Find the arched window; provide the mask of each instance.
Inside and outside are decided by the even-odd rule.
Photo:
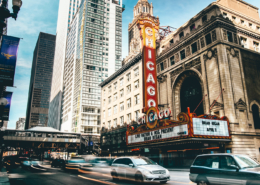
[[[143,7],[143,12],[145,12],[145,7]]]
[[[259,112],[259,108],[255,103],[252,107],[253,118],[254,124],[255,129],[260,129],[260,121]]]

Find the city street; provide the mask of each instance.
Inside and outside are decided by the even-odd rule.
[[[49,169],[45,171],[39,172],[34,172],[27,170],[25,170],[19,167],[19,168],[11,170],[8,174],[10,181],[11,185],[47,185],[45,184],[52,185],[75,185],[86,184],[90,185],[99,184],[104,184],[108,185],[116,184],[125,185],[136,184],[135,182],[127,181],[122,181],[114,182],[106,169],[104,173],[100,172],[89,172],[84,174],[76,172],[70,171],[72,172],[65,172],[59,168],[55,169]],[[177,171],[170,171],[171,176],[171,180],[166,184],[178,185],[193,184],[195,183],[190,182],[189,177],[189,172]],[[155,184],[160,184],[158,183],[152,183]]]

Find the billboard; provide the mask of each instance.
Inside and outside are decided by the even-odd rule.
[[[139,19],[137,24],[141,32],[142,45],[143,47],[142,53],[143,59],[142,58],[143,70],[143,112],[147,112],[147,110],[151,107],[157,107],[158,105],[157,92],[157,80],[156,59],[156,37],[158,33],[159,29],[159,19],[151,16],[146,16],[148,17],[143,17]]]
[[[2,37],[2,41],[0,55],[0,84],[2,84],[4,86],[13,86],[15,70],[16,66],[17,56],[18,48],[20,40],[20,38],[13,37],[4,35]]]
[[[8,121],[9,119],[9,115],[11,103],[12,95],[14,93],[10,92],[3,92],[3,96],[4,97],[0,98],[0,120],[3,120]]]

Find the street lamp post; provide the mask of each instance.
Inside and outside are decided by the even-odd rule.
[[[6,21],[6,19],[11,17],[15,19],[16,20],[19,12],[22,5],[22,0],[12,0],[13,8],[12,6],[13,12],[14,13],[10,13],[10,12],[7,7],[7,1],[9,0],[2,0],[2,3],[0,7],[0,42],[2,39],[3,31],[4,29],[7,25],[5,21]],[[0,156],[0,170],[2,166],[3,144],[3,133],[1,129],[0,131],[0,145],[1,149]],[[0,130],[3,126],[3,122],[4,124],[3,117],[3,113],[4,113],[3,109],[4,105],[1,105],[0,116],[2,120],[0,127]],[[0,84],[0,90],[1,90],[0,94],[0,98],[2,98],[3,93],[4,89],[4,85],[2,84]],[[1,0],[0,1],[1,3]]]
[[[22,0],[12,0],[13,6],[13,13],[9,13],[11,12],[7,9],[7,0],[2,0],[2,4],[0,8],[0,37],[2,37],[3,33],[3,29],[7,26],[5,22],[6,19],[10,17],[14,18],[16,21],[18,14],[18,13],[22,5]]]

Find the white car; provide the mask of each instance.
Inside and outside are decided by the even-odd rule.
[[[170,180],[170,175],[168,170],[160,166],[159,165],[148,158],[144,157],[122,157],[114,160],[111,166],[111,175],[113,179],[113,180],[124,179],[130,180],[134,180],[138,182],[156,182],[165,183]]]

